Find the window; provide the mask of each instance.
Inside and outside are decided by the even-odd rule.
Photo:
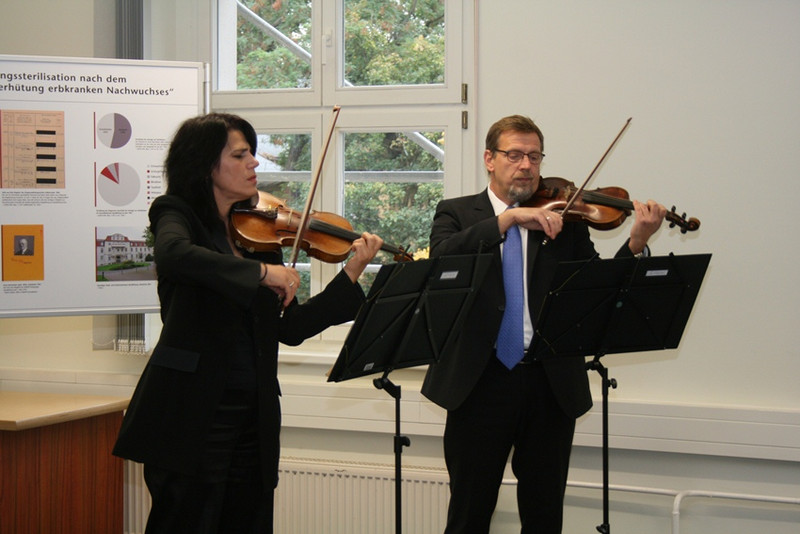
[[[308,0],[218,0],[215,75],[215,90],[225,92],[238,92],[240,97],[257,90],[268,90],[287,98],[319,103],[319,90],[335,95],[338,104],[384,102],[461,102],[463,47],[465,41],[465,15],[472,15],[467,9],[472,2],[464,0],[338,0],[327,2]],[[280,98],[267,105],[284,105]]]
[[[393,248],[413,252],[428,249],[430,224],[436,205],[443,197],[444,130],[430,131],[388,131],[352,132],[344,134],[344,202],[343,211],[346,218],[363,229],[379,235]]]
[[[311,167],[311,135],[307,133],[259,133],[256,154],[260,166],[256,169],[258,177],[258,185],[259,189],[275,197],[278,206],[283,206],[282,211],[283,217],[295,212],[302,213],[309,192],[312,174]],[[296,266],[301,275],[301,287],[297,296],[301,301],[310,297],[309,288],[310,278],[308,253],[300,249]],[[288,264],[291,260],[291,249],[284,248],[284,261]]]
[[[473,0],[217,0],[217,30],[211,107],[241,114],[253,124],[259,135],[259,188],[285,201],[289,208],[302,212],[313,175],[320,169],[320,179],[312,206],[318,212],[342,216],[357,234],[366,231],[381,234],[388,246],[424,253],[428,246],[431,219],[439,199],[460,194],[463,175],[474,172],[474,162],[463,155],[473,153],[474,139],[471,129],[465,127],[471,108],[465,89],[471,84],[472,44],[474,21]],[[333,277],[340,265],[311,260],[301,254],[297,267],[308,278],[311,295]],[[320,153],[330,130],[333,106],[341,106],[324,163],[320,163]],[[392,253],[380,253],[371,271],[376,273],[382,263],[394,261]],[[363,281],[367,286],[371,280],[368,272]]]
[[[265,2],[261,0],[220,0],[218,14],[220,36],[219,41],[217,69],[218,79],[217,88],[221,90],[300,89],[312,87],[312,57],[311,50],[313,30],[312,5],[311,0],[282,0],[275,2]]]
[[[395,85],[440,85],[444,83],[445,73],[445,3],[437,0],[400,1],[344,0],[343,64],[344,85],[357,87]]]

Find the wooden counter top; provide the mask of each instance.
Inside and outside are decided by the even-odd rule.
[[[26,392],[0,391],[0,430],[22,430],[60,423],[124,410],[128,405],[130,399],[126,397]]]

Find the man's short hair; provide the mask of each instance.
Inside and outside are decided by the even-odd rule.
[[[544,150],[544,144],[543,135],[540,129],[529,117],[521,115],[512,115],[503,118],[494,123],[488,130],[485,142],[485,149],[493,151],[499,148],[497,145],[501,134],[508,131],[513,131],[523,133],[535,133],[539,138],[541,146],[541,150]]]

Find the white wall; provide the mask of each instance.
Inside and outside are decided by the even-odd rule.
[[[33,3],[25,0],[4,0],[0,10],[0,54],[62,56],[111,58],[115,57],[115,3],[111,0],[71,0],[67,2],[56,0],[45,0]]]
[[[682,0],[663,2],[566,0],[480,3],[478,53],[478,126],[484,133],[492,121],[509,113],[531,115],[544,130],[546,159],[541,173],[546,176],[561,176],[582,184],[628,117],[634,117],[630,126],[588,188],[620,185],[638,199],[653,198],[701,220],[700,230],[684,236],[664,226],[651,244],[655,254],[713,253],[711,265],[679,349],[650,354],[613,356],[605,359],[621,385],[613,397],[654,402],[797,409],[800,404],[800,351],[797,344],[800,291],[795,272],[800,253],[791,200],[800,193],[800,155],[795,131],[800,120],[800,3],[795,1],[713,0]],[[593,233],[605,257],[611,256],[630,230],[630,220],[618,231]]]

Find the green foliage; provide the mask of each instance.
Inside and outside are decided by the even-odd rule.
[[[344,0],[345,80],[357,86],[440,84],[444,82],[445,41],[444,4],[441,0]],[[388,244],[406,247],[413,252],[428,247],[430,226],[436,205],[443,195],[443,182],[405,182],[364,180],[345,183],[345,217],[357,232],[367,231],[381,235]],[[238,89],[303,88],[311,86],[311,67],[277,41],[246,20],[240,19],[237,31]],[[404,134],[396,132],[347,133],[345,147],[346,171],[442,171],[442,163]],[[244,4],[266,21],[307,51],[311,51],[311,0],[244,0]],[[312,170],[310,135],[272,135],[269,141],[281,148],[274,162],[286,171]],[[309,183],[283,182],[268,184],[265,189],[299,211],[305,204]],[[442,132],[426,132],[425,136],[436,145],[444,147]],[[388,255],[380,254],[380,262],[392,261]]]
[[[357,231],[367,231],[381,235],[387,243],[414,251],[429,246],[429,229],[436,205],[443,195],[443,186],[441,182],[390,182],[369,181],[365,182],[350,182],[345,185],[345,216]],[[443,169],[439,161],[403,134],[388,132],[377,133],[347,134],[345,146],[346,171],[437,171]],[[426,132],[425,137],[437,144],[443,144],[442,132]]]
[[[433,170],[441,170],[441,165],[438,160],[404,134],[389,132],[383,133],[351,133],[346,135],[345,156],[348,171]],[[435,144],[441,146],[443,142],[442,132],[429,132],[424,134],[426,138]]]
[[[255,50],[248,52],[243,61],[237,65],[238,81],[238,89],[260,89],[265,87],[263,80],[270,80],[269,88],[305,88],[310,87],[310,67],[297,58],[284,48],[267,52],[263,50]]]
[[[155,241],[154,235],[151,230],[149,226],[144,228],[142,237],[145,242],[146,246],[152,248],[154,247]]]
[[[282,148],[275,161],[284,171],[310,171],[312,166],[311,163],[310,136],[306,135],[271,135],[270,142],[275,145]]]
[[[355,85],[439,84],[444,82],[444,50],[445,46],[444,7],[442,0],[345,0],[345,79]],[[238,84],[239,89],[285,88],[305,88],[311,85],[311,66],[290,52],[282,43],[267,35],[248,20],[241,18],[237,28]],[[311,51],[311,0],[244,0],[244,4],[256,14],[306,51]]]
[[[407,1],[397,0],[384,1],[378,0],[347,0],[345,12],[345,78],[355,85],[383,85],[444,83],[444,7],[440,0]]]
[[[238,89],[291,88],[311,87],[311,68],[308,64],[294,55],[281,43],[266,35],[247,20],[241,18],[237,26]],[[288,36],[303,49],[307,51],[311,51],[311,0],[280,0],[276,1],[254,0],[246,0],[242,3],[283,34]]]
[[[345,217],[357,232],[366,231],[380,235],[388,245],[403,247],[411,252],[428,247],[430,227],[436,205],[442,197],[443,187],[441,183],[426,183],[416,184],[373,182],[347,184],[345,194],[347,200],[345,208]],[[388,257],[380,257],[383,264],[392,259]],[[414,193],[409,197],[410,192]]]

